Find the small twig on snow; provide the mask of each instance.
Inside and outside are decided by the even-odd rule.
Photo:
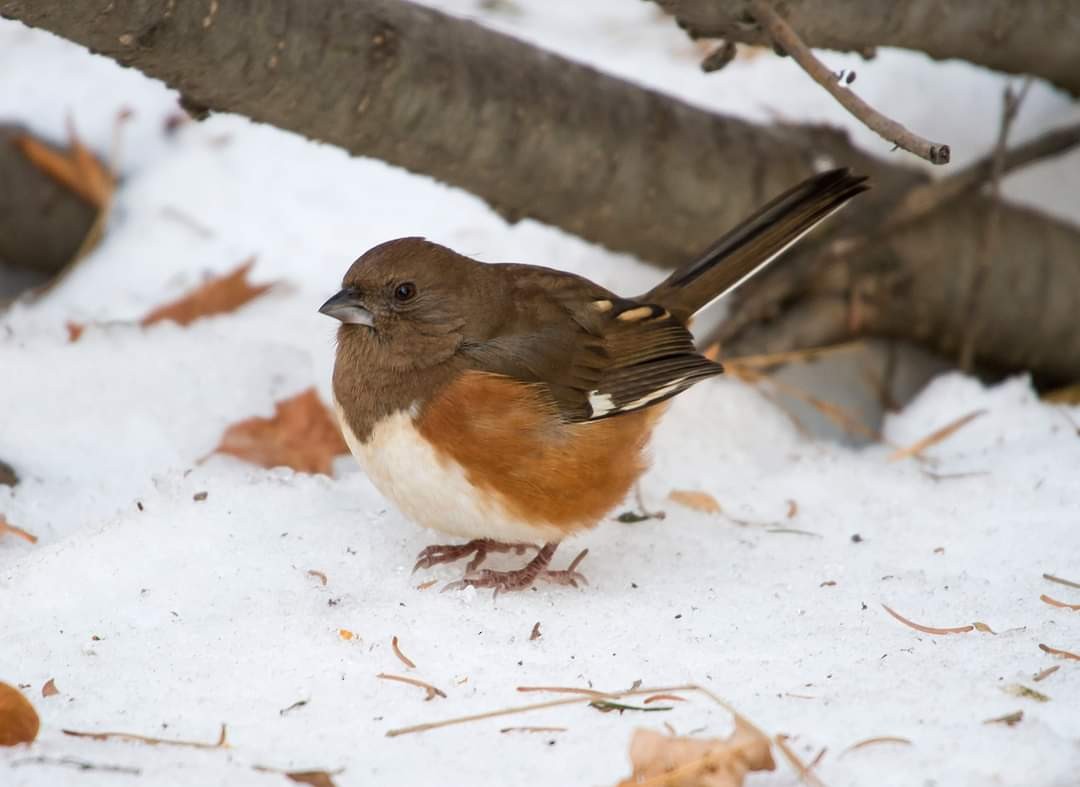
[[[798,35],[776,11],[768,0],[750,0],[751,13],[766,31],[776,46],[792,57],[805,72],[836,99],[849,112],[870,129],[898,147],[908,151],[934,164],[947,164],[950,159],[950,147],[945,144],[931,142],[914,133],[899,123],[881,114],[841,83],[836,74],[819,61]]]

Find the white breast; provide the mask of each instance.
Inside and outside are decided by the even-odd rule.
[[[416,428],[413,412],[400,411],[379,421],[367,441],[361,442],[351,430],[336,399],[334,404],[344,437],[351,451],[374,485],[410,519],[421,526],[466,539],[487,538],[505,542],[560,541],[564,534],[561,529],[550,524],[523,521],[510,513],[494,490],[477,488],[469,481],[463,468],[449,456],[438,453]]]

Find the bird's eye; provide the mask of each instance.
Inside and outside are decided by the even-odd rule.
[[[395,299],[400,302],[410,301],[416,294],[416,286],[410,282],[405,282],[397,286],[394,293]]]

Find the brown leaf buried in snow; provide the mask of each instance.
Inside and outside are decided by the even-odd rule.
[[[768,738],[741,717],[736,716],[734,733],[728,738],[701,739],[668,736],[649,730],[638,729],[634,733],[630,747],[630,757],[633,769],[632,777],[619,783],[618,787],[629,787],[644,784],[672,787],[740,787],[747,771],[771,771],[775,767]]]
[[[335,420],[320,400],[314,388],[310,388],[299,394],[276,404],[274,417],[270,418],[254,417],[237,422],[228,428],[215,452],[228,454],[264,467],[288,466],[299,472],[330,474],[333,458],[348,451]]]
[[[669,499],[679,504],[697,511],[705,513],[720,513],[721,507],[714,497],[705,492],[689,490],[673,490],[668,495]]]
[[[73,127],[69,125],[69,149],[66,151],[52,147],[29,135],[23,135],[15,139],[14,143],[25,157],[38,168],[95,208],[101,210],[108,204],[115,187],[115,181],[108,169],[79,141]]]
[[[175,301],[165,304],[153,310],[140,320],[140,324],[145,327],[161,321],[170,320],[182,325],[187,325],[199,318],[231,312],[267,292],[275,283],[252,285],[246,279],[254,263],[253,256],[226,275],[213,277]]]
[[[59,694],[59,690],[55,687],[55,679],[51,678],[42,686],[41,692],[43,697],[50,697]]]
[[[0,683],[0,746],[12,746],[22,743],[30,743],[36,738],[40,725],[38,716],[32,705],[18,689],[6,683]]]
[[[9,523],[6,519],[4,515],[0,512],[0,538],[6,534],[10,534],[23,539],[32,544],[38,541],[37,537],[25,530]]]
[[[325,771],[298,771],[296,772],[286,772],[284,775],[293,782],[311,785],[311,787],[336,787],[329,772]]]

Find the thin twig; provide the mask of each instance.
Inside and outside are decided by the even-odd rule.
[[[780,734],[775,736],[774,740],[778,748],[796,772],[800,780],[811,787],[825,787],[824,783],[812,770],[810,766],[807,766],[788,744],[787,741],[789,736]]]
[[[10,761],[11,767],[26,765],[51,765],[72,767],[82,771],[101,771],[115,773],[121,773],[129,775],[140,775],[142,770],[136,767],[94,763],[69,757],[57,758],[39,756]]]
[[[879,736],[862,740],[851,745],[842,751],[838,757],[842,757],[851,752],[868,746],[889,743],[904,745],[913,745],[911,740],[903,737],[895,736]]]
[[[391,737],[422,732],[445,727],[538,710],[590,702],[593,698],[587,696],[564,698],[536,703],[511,707],[395,729],[387,731],[386,736]],[[636,696],[645,696],[660,693],[685,692],[694,691],[702,694],[744,721],[752,730],[761,734],[759,730],[728,703],[705,687],[695,684],[684,684],[674,686],[641,688],[601,695],[611,700]]]
[[[1045,572],[1042,577],[1049,581],[1064,585],[1070,587],[1080,589],[1080,583],[1058,577]]]
[[[958,418],[908,446],[897,450],[888,457],[889,462],[899,461],[914,456],[919,456],[925,450],[941,442],[972,421],[986,413],[983,408],[964,415]]]
[[[950,158],[950,149],[948,145],[931,142],[912,132],[899,123],[881,114],[842,84],[835,74],[817,59],[797,34],[775,10],[769,0],[751,0],[750,7],[752,15],[765,29],[775,44],[798,63],[808,75],[828,92],[846,109],[861,122],[873,131],[898,147],[908,151],[934,164],[947,164]]]
[[[920,218],[991,180],[997,166],[1002,176],[1042,160],[1068,152],[1080,144],[1080,122],[1052,129],[1026,142],[1011,148],[1000,155],[996,149],[964,168],[948,176],[919,185],[907,192],[881,227],[883,231],[890,231]]]
[[[547,693],[552,693],[575,694],[587,696],[594,699],[605,698],[611,696],[607,693],[587,688],[548,686],[519,686],[516,690],[522,693],[542,692]]]
[[[997,139],[993,153],[991,172],[991,199],[986,215],[986,224],[980,240],[976,263],[972,271],[965,307],[964,334],[961,341],[958,361],[961,369],[970,372],[974,364],[977,342],[985,317],[979,310],[990,266],[990,251],[997,243],[1001,196],[1001,188],[1008,137],[1023,101],[1032,83],[1030,75],[1024,81],[1019,91],[1015,93],[1008,84],[1004,89],[1002,115]]]
[[[1045,594],[1040,595],[1040,600],[1049,605],[1060,608],[1069,609],[1073,611],[1080,611],[1080,604],[1072,604],[1055,599]]]

